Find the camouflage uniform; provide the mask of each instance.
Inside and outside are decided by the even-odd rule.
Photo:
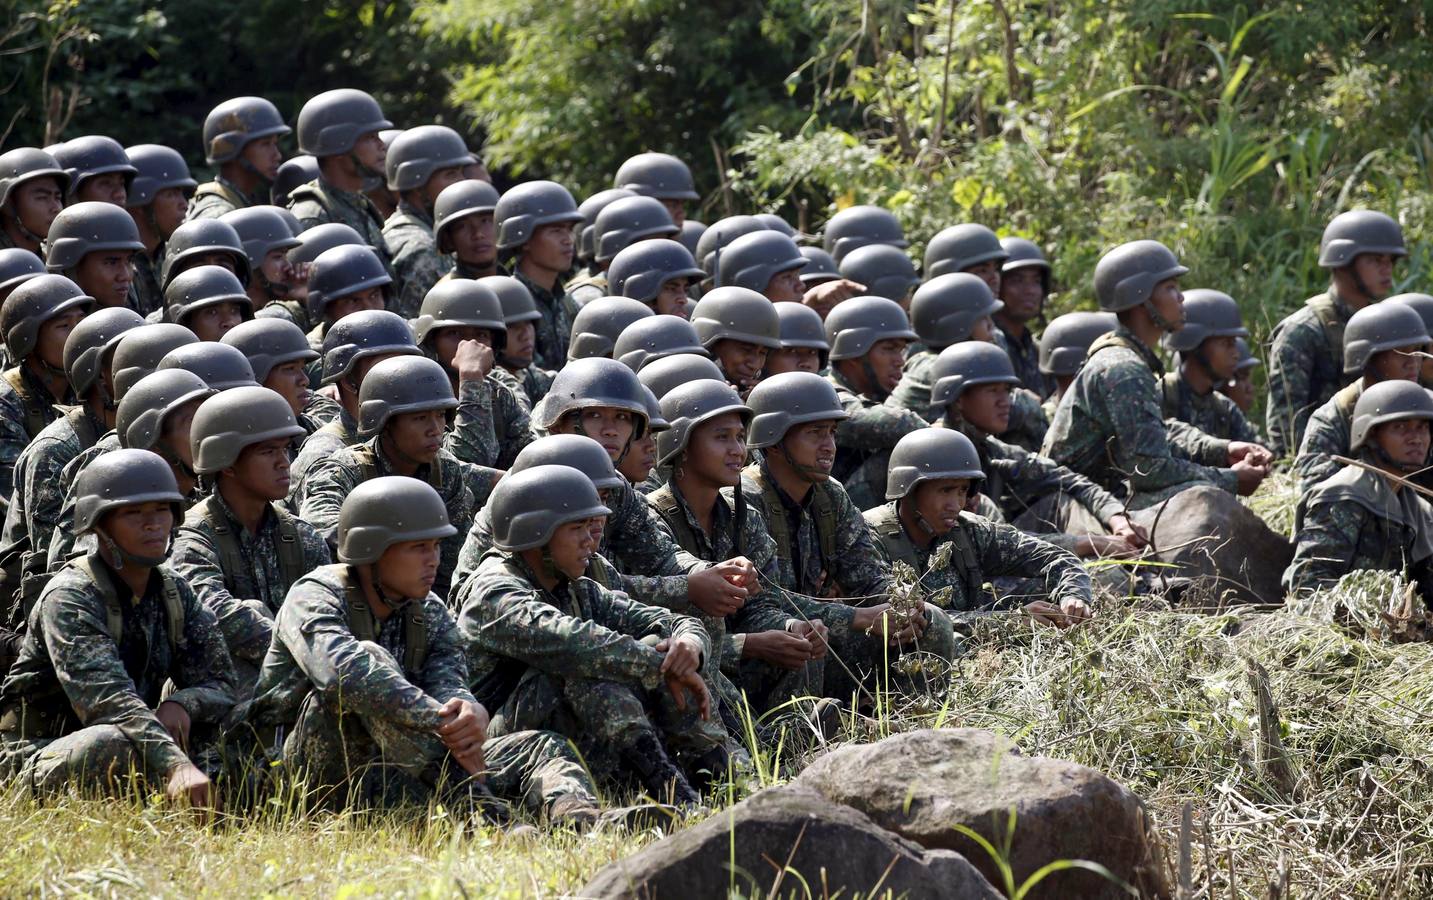
[[[315,391],[310,393],[309,400],[301,414],[297,417],[300,425],[304,426],[310,436],[324,425],[338,420],[343,411],[342,406],[336,401],[325,395]]]
[[[408,319],[417,317],[424,298],[430,289],[453,268],[451,260],[437,250],[431,217],[406,202],[400,202],[394,214],[383,224],[382,233],[386,248],[392,260],[392,267],[400,286],[393,311]]]
[[[1268,400],[1266,422],[1271,448],[1277,457],[1294,453],[1301,443],[1308,417],[1351,379],[1343,375],[1343,329],[1354,312],[1331,285],[1328,292],[1310,299],[1306,305],[1283,319],[1275,328],[1267,364]]]
[[[499,366],[502,372],[498,377],[521,397],[525,396],[529,404],[529,408],[535,407],[546,395],[555,376],[555,371],[542,368],[534,364],[515,371]]]
[[[1300,496],[1306,495],[1319,483],[1337,473],[1345,465],[1332,459],[1333,455],[1350,456],[1351,429],[1354,409],[1363,389],[1363,380],[1359,379],[1336,393],[1308,418],[1293,468],[1297,476]]]
[[[514,267],[512,275],[528,289],[543,317],[533,322],[536,332],[533,365],[555,371],[561,369],[566,360],[572,324],[572,316],[564,300],[566,293],[561,282],[556,283],[557,294],[538,285]]]
[[[14,491],[13,472],[17,460],[33,438],[59,417],[53,396],[22,362],[15,368],[7,370],[0,379],[0,497],[9,498]],[[24,393],[16,389],[11,379],[20,380]],[[73,403],[75,398],[71,395],[66,397],[64,402]]]
[[[338,408],[337,416],[309,435],[303,442],[290,468],[291,484],[287,502],[290,507],[296,510],[307,479],[311,470],[321,461],[330,458],[340,451],[360,442],[356,420],[341,405],[335,404]]]
[[[562,299],[564,312],[569,322],[574,320],[578,311],[585,305],[593,300],[609,295],[607,273],[603,271],[597,272],[589,272],[585,271],[566,284],[566,291]]]
[[[1156,378],[1164,372],[1158,357],[1124,326],[1096,341],[1059,407],[1046,439],[1042,454],[1086,476],[1118,497],[1127,497],[1131,509],[1147,508],[1197,484],[1212,484],[1232,493],[1237,490],[1237,475],[1226,467],[1228,442],[1207,436],[1183,422],[1163,422]]]
[[[265,204],[268,200],[255,195],[246,194],[220,175],[216,175],[213,181],[202,184],[198,187],[189,203],[186,214],[186,222],[204,218],[217,218],[234,210]]]
[[[304,303],[296,300],[280,299],[270,301],[254,312],[255,318],[276,318],[291,322],[301,329],[306,335],[312,331],[314,327]]]
[[[48,572],[55,573],[63,567],[78,546],[91,547],[94,539],[88,535],[82,539],[75,532],[76,497],[72,489],[78,476],[98,456],[121,448],[117,432],[109,431],[100,436],[94,445],[80,452],[62,468],[58,482],[58,492],[62,498],[55,526],[48,543],[46,567]]]
[[[1024,388],[1036,395],[1037,399],[1049,396],[1056,387],[1053,377],[1042,372],[1039,367],[1039,348],[1032,331],[1027,327],[1021,337],[1015,337],[996,319],[996,331],[993,342],[1008,354],[1017,377]]]
[[[1188,382],[1177,372],[1167,372],[1160,380],[1163,416],[1167,419],[1173,418],[1191,425],[1208,435],[1225,440],[1258,443],[1259,436],[1237,405],[1225,395],[1214,389],[1203,395],[1196,394]]]
[[[452,428],[445,437],[444,446],[460,460],[473,464],[507,469],[520,450],[533,440],[528,412],[513,393],[495,374],[501,368],[496,366],[485,379],[460,381],[457,393],[459,404],[454,417]]]
[[[142,315],[148,316],[165,308],[163,293],[158,279],[158,275],[163,259],[163,246],[161,245],[152,259],[146,251],[141,250],[134,254],[132,266],[134,273],[131,292],[135,310]]]
[[[252,726],[288,729],[283,744],[284,764],[290,771],[308,778],[311,787],[333,789],[353,800],[423,800],[447,780],[461,778],[436,731],[442,705],[454,697],[472,702],[463,647],[452,616],[435,595],[413,601],[375,626],[372,639],[360,639],[354,630],[349,588],[356,588],[349,566],[324,565],[297,582],[278,613],[249,719]],[[597,806],[592,785],[565,745],[552,736],[529,732],[488,740],[483,745],[489,789],[504,797],[521,798],[534,813],[568,796]],[[410,617],[421,618],[423,625],[410,624]],[[409,643],[422,639],[421,652]]]
[[[290,194],[289,207],[305,230],[321,224],[337,222],[353,227],[375,251],[391,274],[392,264],[383,235],[383,219],[371,200],[364,193],[341,190],[320,177],[294,189]]]
[[[889,398],[884,402],[872,399],[857,392],[834,367],[826,377],[835,386],[838,397],[849,418],[839,422],[836,433],[837,455],[832,477],[844,485],[857,509],[878,505],[885,496],[887,463],[892,449],[902,436],[927,427],[927,421],[910,409],[904,408]]]
[[[902,378],[886,403],[912,411],[932,425],[944,416],[944,409],[933,409],[930,398],[932,383],[931,373],[939,354],[929,350],[921,350],[910,355],[904,366]],[[1048,429],[1048,421],[1039,397],[1025,388],[1018,388],[1012,391],[1010,421],[1003,439],[1032,452],[1038,452]],[[869,505],[873,507],[884,500],[883,490]]]
[[[181,704],[192,720],[191,744],[204,745],[208,730],[229,714],[234,702],[234,672],[215,619],[180,578],[165,578],[163,566],[153,571],[143,597],[135,598],[115,571],[95,554],[73,561],[55,576],[32,610],[19,655],[0,691],[0,736],[5,768],[33,790],[51,791],[77,779],[96,785],[134,769],[152,786],[162,786],[167,775],[189,759],[154,714],[161,700]],[[183,637],[173,638],[165,591],[172,591],[183,621]],[[121,615],[118,639],[111,630],[111,610]],[[176,690],[164,697],[163,688],[171,679]]]

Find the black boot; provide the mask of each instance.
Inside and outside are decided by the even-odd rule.
[[[679,807],[695,807],[701,804],[701,797],[692,787],[680,769],[671,761],[661,743],[652,732],[642,732],[634,742],[621,753],[622,761],[634,772],[643,788],[655,799],[661,802],[670,802]]]
[[[691,773],[691,783],[699,793],[705,794],[717,783],[728,775],[731,763],[730,755],[724,746],[718,745],[712,747],[690,764],[688,768]]]

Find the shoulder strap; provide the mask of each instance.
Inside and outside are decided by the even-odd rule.
[[[405,606],[402,612],[405,627],[404,638],[405,649],[403,664],[406,675],[420,673],[428,653],[428,636],[422,601],[414,601]],[[345,572],[344,579],[345,602],[349,627],[359,641],[378,642],[378,622],[362,592]]]
[[[366,444],[359,444],[351,447],[350,449],[359,468],[361,480],[366,482],[379,476],[377,458],[371,447]]]
[[[823,566],[827,568],[836,555],[837,518],[834,498],[828,484],[825,482],[813,485],[813,502],[812,507]]]
[[[1160,385],[1162,397],[1162,411],[1165,418],[1181,418],[1180,414],[1181,410],[1179,376],[1178,372],[1167,372],[1160,380]]]
[[[1321,294],[1307,300],[1307,304],[1313,311],[1322,328],[1327,343],[1338,371],[1342,371],[1343,355],[1343,339],[1345,324],[1332,297],[1327,294]]]
[[[793,554],[792,538],[789,528],[789,521],[785,513],[785,508],[775,488],[764,475],[759,466],[751,466],[751,477],[759,489],[767,512],[766,518],[769,531],[775,545],[777,556],[791,559]]]
[[[955,529],[947,534],[955,548],[951,556],[951,560],[967,589],[967,596],[973,599],[978,595],[982,587],[979,575],[979,566],[973,542],[962,513],[961,520]]]
[[[247,567],[236,535],[214,499],[210,498],[203,503],[202,507],[204,519],[214,533],[226,589],[232,594],[237,590],[233,575]]]
[[[117,645],[123,638],[123,612],[120,600],[108,578],[99,578],[88,555],[74,557],[72,563],[80,569],[100,592],[105,604],[107,630]],[[185,616],[177,585],[169,573],[161,569],[161,599],[164,609],[172,660],[183,643]]]
[[[185,621],[185,615],[183,605],[176,582],[169,572],[160,569],[162,582],[161,597],[168,625],[171,660],[176,659],[179,648],[183,645]]]
[[[872,528],[882,540],[882,544],[888,555],[894,560],[906,563],[914,569],[918,576],[922,575],[921,566],[916,554],[914,546],[905,533],[897,517],[893,516],[888,518],[883,517]]]
[[[1362,392],[1362,379],[1356,379],[1355,381],[1339,390],[1334,396],[1335,407],[1344,418],[1351,420],[1356,403]]]
[[[674,489],[669,485],[650,494],[646,498],[673,533],[679,546],[684,550],[695,555],[697,552],[698,542],[695,534],[686,518],[683,514],[679,502],[673,493]]]
[[[28,436],[33,439],[48,423],[45,405],[41,401],[24,378],[22,369],[18,366],[4,371],[3,376],[21,399],[25,412],[25,429]]]
[[[235,191],[221,182],[216,180],[200,185],[195,192],[195,200],[210,195],[219,196],[238,208],[244,208],[248,202]]]
[[[277,549],[282,577],[286,586],[291,586],[307,573],[302,544],[294,518],[281,504],[275,503],[270,505],[277,517]]]
[[[290,201],[291,205],[297,200],[313,200],[328,214],[332,215],[332,204],[331,199],[321,187],[318,179],[296,187],[290,194]]]

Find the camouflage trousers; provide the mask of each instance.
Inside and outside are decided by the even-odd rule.
[[[80,729],[58,738],[9,740],[0,749],[0,776],[15,778],[37,795],[51,794],[72,787],[82,791],[95,791],[113,794],[129,785],[148,790],[162,790],[166,773],[147,771],[143,758],[133,743],[118,727],[111,725],[95,725]]]

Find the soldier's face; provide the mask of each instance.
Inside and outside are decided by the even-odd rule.
[[[183,324],[190,328],[201,341],[219,341],[223,335],[243,321],[243,307],[237,302],[228,301],[205,306],[185,317]]]
[[[1221,391],[1227,395],[1246,415],[1253,406],[1254,396],[1254,385],[1251,368],[1236,372],[1235,377],[1221,387]]]
[[[504,353],[508,360],[520,368],[530,365],[535,351],[535,327],[533,322],[509,323]]]
[[[128,251],[106,251],[93,252],[85,255],[76,268],[74,279],[88,295],[94,297],[101,307],[113,307],[125,305],[133,277],[131,263],[132,253]]]
[[[427,410],[416,412],[400,414],[391,418],[385,427],[385,434],[400,456],[423,464],[430,464],[438,457],[446,425],[446,415],[444,410]]]
[[[288,492],[290,483],[290,438],[277,438],[246,447],[240,454],[233,466],[223,471],[224,476],[231,479],[244,491],[250,495],[268,501],[284,500]]]
[[[23,226],[33,234],[42,236],[47,234],[51,225],[63,207],[63,193],[58,182],[52,178],[35,178],[22,183],[12,191],[11,202]]]
[[[157,193],[152,204],[152,210],[155,222],[162,238],[167,239],[183,223],[187,210],[188,201],[183,191],[178,188],[165,188]]]
[[[398,542],[387,548],[375,565],[375,576],[377,581],[392,594],[407,598],[424,598],[429,594],[437,576],[441,555],[440,540],[431,540]]]
[[[1423,350],[1423,345],[1419,344],[1380,352],[1373,355],[1369,361],[1368,366],[1376,381],[1390,381],[1401,380],[1416,381],[1419,377],[1422,366],[1422,358],[1416,354]]]
[[[1183,304],[1183,296],[1178,286],[1177,279],[1166,279],[1155,286],[1151,294],[1151,301],[1159,315],[1168,323],[1167,330],[1172,333],[1183,327],[1185,320],[1185,314]]]
[[[280,297],[286,296],[295,277],[293,267],[288,260],[285,250],[275,249],[267,253],[260,267],[263,278],[269,282],[271,291]],[[258,278],[250,286],[251,292],[256,289],[262,292],[264,287],[256,284]]]
[[[599,442],[616,464],[621,456],[628,448],[636,429],[634,415],[627,410],[610,407],[590,407],[580,411],[579,415],[575,417],[577,432],[585,435]]]
[[[922,482],[916,486],[912,499],[916,510],[929,525],[942,535],[958,525],[960,512],[964,509],[970,493],[971,481],[967,479],[935,479]]]
[[[335,299],[328,307],[328,314],[332,322],[336,322],[355,312],[370,310],[382,310],[385,305],[385,298],[383,289],[380,285]]]
[[[278,136],[269,136],[247,142],[241,153],[241,157],[245,160],[267,181],[272,182],[277,177],[278,169],[282,161],[282,155],[278,143]]]
[[[649,477],[656,463],[656,444],[654,436],[649,432],[633,442],[617,470],[632,483],[641,484]]]
[[[988,285],[993,295],[1000,296],[1002,278],[1001,267],[1001,262],[997,260],[990,260],[966,268],[961,271],[980,277]]]
[[[468,265],[480,268],[485,268],[492,265],[496,259],[496,253],[494,216],[491,212],[474,214],[461,218],[445,229],[454,249],[454,253],[458,260]]]
[[[991,316],[984,316],[974,322],[970,332],[969,340],[978,341],[989,343],[995,341],[996,326]]]
[[[69,334],[85,315],[85,309],[73,309],[49,319],[42,323],[39,330],[34,355],[53,368],[63,369],[63,349],[65,341]]]
[[[190,432],[194,415],[202,401],[197,398],[183,405],[164,418],[162,425],[160,440],[170,452],[192,471],[193,461],[190,440]]]
[[[1210,374],[1216,382],[1226,381],[1232,378],[1241,356],[1238,347],[1236,337],[1211,337],[1202,342],[1201,351]]]
[[[788,431],[782,442],[787,453],[796,464],[802,476],[812,481],[823,481],[828,478],[834,463],[836,452],[836,442],[835,437],[837,422],[833,420],[797,425]],[[771,455],[778,458],[783,455],[778,452]]]
[[[277,365],[271,368],[263,383],[264,386],[276,392],[285,399],[296,416],[304,410],[311,397],[308,377],[302,361],[295,360]]]
[[[377,131],[362,135],[356,140],[352,152],[362,166],[379,173],[383,172],[386,159],[386,149]]]
[[[484,163],[480,161],[466,165],[462,169],[464,179],[477,180],[492,183],[491,176]]]
[[[743,394],[758,382],[764,368],[768,352],[767,348],[753,343],[731,339],[718,340],[712,347],[711,351],[727,377]]]
[[[820,352],[813,348],[783,348],[768,355],[765,373],[766,377],[792,371],[802,371],[816,373],[820,371]]]
[[[868,353],[866,359],[875,375],[877,386],[882,392],[888,394],[895,389],[901,380],[905,361],[905,350],[910,341],[903,339],[887,339],[876,342]]]
[[[593,522],[589,518],[567,523],[557,528],[546,548],[555,568],[569,578],[574,579],[582,576],[596,551],[598,545],[593,536]],[[595,517],[602,521],[606,517]]]
[[[467,340],[474,340],[488,347],[493,347],[493,335],[491,329],[468,326],[454,326],[435,330],[432,340],[432,347],[437,360],[445,366],[452,367],[452,362],[460,344]]]
[[[173,273],[175,275],[193,268],[210,265],[223,268],[234,274],[238,274],[238,264],[233,254],[227,251],[207,251],[185,258],[183,263],[175,267]]]
[[[1011,407],[1012,386],[1008,384],[982,384],[967,388],[955,401],[962,418],[984,433],[998,436],[1008,430]]]
[[[424,189],[424,198],[427,208],[431,209],[441,191],[451,185],[463,180],[462,167],[453,166],[436,170],[431,176]]]
[[[689,319],[688,298],[687,290],[689,279],[685,278],[678,278],[664,282],[656,298],[654,305],[655,310],[658,314],[673,315],[685,319]]]
[[[1022,324],[1036,318],[1044,301],[1044,283],[1042,271],[1035,267],[1023,267],[1002,274],[999,297],[1006,304],[1002,314],[1011,320]]]
[[[673,222],[679,229],[684,225],[685,219],[685,201],[678,199],[664,199],[660,201],[666,209]]]
[[[1426,463],[1430,441],[1429,421],[1422,419],[1405,419],[1382,424],[1375,428],[1372,439],[1395,465],[1408,469],[1422,468]]]
[[[574,251],[574,231],[572,223],[557,223],[539,227],[523,246],[522,254],[524,258],[539,267],[554,272],[563,272],[571,268]]]
[[[764,293],[766,297],[774,302],[800,302],[804,295],[805,286],[800,280],[801,269],[797,268],[777,273],[771,277]]]
[[[76,191],[76,201],[107,202],[121,207],[125,206],[127,196],[124,176],[119,173],[107,173],[89,177],[83,180]]]
[[[746,462],[746,428],[739,413],[731,412],[711,419],[694,429],[688,440],[688,446],[682,459],[681,467],[686,473],[714,486],[734,486],[740,483],[740,474]]]
[[[1395,259],[1392,255],[1367,253],[1355,257],[1352,266],[1361,284],[1368,294],[1370,299],[1376,300],[1387,296],[1393,292],[1393,275]]]
[[[126,554],[154,559],[166,557],[168,550],[170,537],[174,524],[174,510],[168,502],[148,502],[120,506],[105,514],[98,526]]]

